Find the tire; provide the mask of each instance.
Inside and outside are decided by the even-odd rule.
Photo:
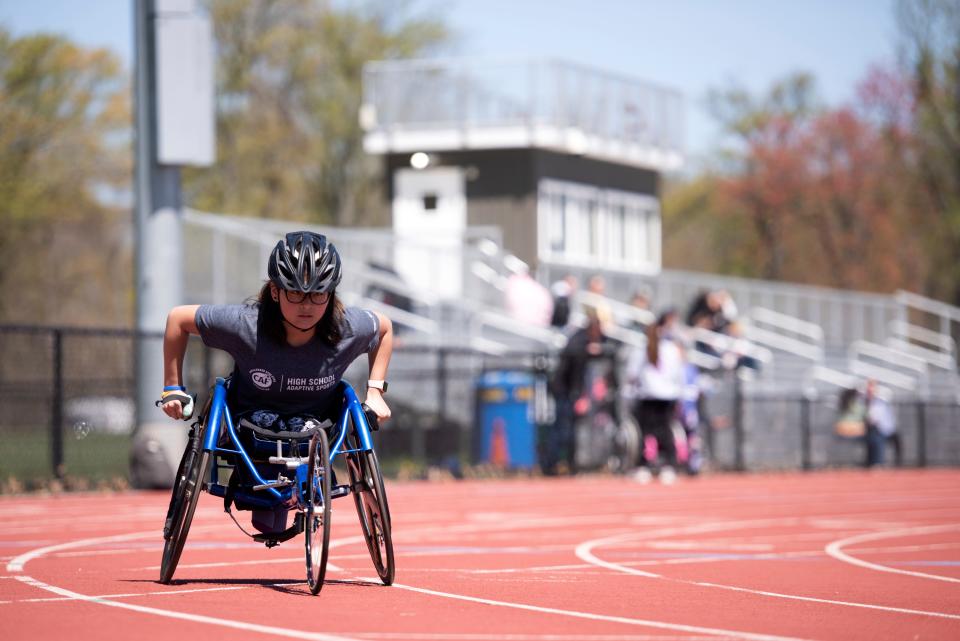
[[[639,451],[642,446],[639,429],[634,421],[629,418],[624,418],[616,427],[615,440],[615,450],[614,455],[617,461],[617,468],[611,471],[623,474],[628,473],[635,465],[638,457]]]
[[[364,538],[376,571],[384,585],[392,585],[395,574],[395,565],[389,508],[377,457],[374,451],[362,452],[348,454],[347,464],[355,504]]]
[[[305,556],[308,587],[313,595],[318,594],[323,585],[327,566],[331,523],[331,480],[328,436],[321,429],[311,440],[309,449],[307,487],[305,492],[306,506],[304,517]]]
[[[160,583],[169,584],[175,571],[188,535],[199,496],[203,489],[204,480],[210,465],[210,453],[202,451],[202,438],[193,431],[180,464],[172,493],[164,535],[165,540],[161,566]]]

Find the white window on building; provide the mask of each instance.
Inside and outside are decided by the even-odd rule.
[[[661,265],[659,204],[656,198],[617,190],[603,189],[565,181],[542,179],[538,192],[538,235],[539,259],[544,261],[625,270],[650,274],[659,272]]]

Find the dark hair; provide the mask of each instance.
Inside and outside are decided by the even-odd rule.
[[[675,308],[668,307],[660,314],[655,323],[650,324],[646,329],[647,343],[646,350],[648,362],[657,367],[659,360],[659,345],[660,339],[663,334],[663,328],[671,321],[677,317],[677,312]]]
[[[267,282],[262,287],[257,298],[249,302],[259,308],[258,326],[260,330],[267,336],[279,344],[286,344],[286,331],[279,302],[273,299],[271,291],[271,283]],[[342,338],[342,326],[344,319],[344,309],[340,300],[333,291],[322,318],[317,325],[315,337],[331,347],[338,345]]]
[[[839,408],[841,412],[847,412],[851,410],[859,395],[857,388],[844,388],[841,392],[839,398]]]
[[[647,359],[650,364],[657,366],[659,359],[659,350],[660,326],[656,323],[652,323],[647,328],[646,332],[647,342],[646,349]]]

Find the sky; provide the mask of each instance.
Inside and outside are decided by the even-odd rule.
[[[522,0],[420,0],[414,4],[414,13],[442,15],[457,35],[449,55],[470,58],[552,58],[572,61],[680,90],[686,100],[686,147],[693,159],[708,153],[720,140],[720,131],[708,112],[704,101],[709,90],[738,85],[760,96],[778,79],[800,70],[814,75],[820,96],[827,105],[837,106],[853,98],[856,85],[872,65],[894,61],[896,30],[892,0]],[[40,30],[63,33],[82,44],[112,48],[129,62],[132,55],[132,0],[0,0],[0,23],[18,35]]]

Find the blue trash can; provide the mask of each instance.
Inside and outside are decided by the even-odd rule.
[[[537,461],[536,450],[536,425],[534,417],[535,378],[530,372],[494,370],[483,373],[477,383],[477,409],[479,429],[478,460],[505,468],[518,469],[528,469],[534,467]]]

